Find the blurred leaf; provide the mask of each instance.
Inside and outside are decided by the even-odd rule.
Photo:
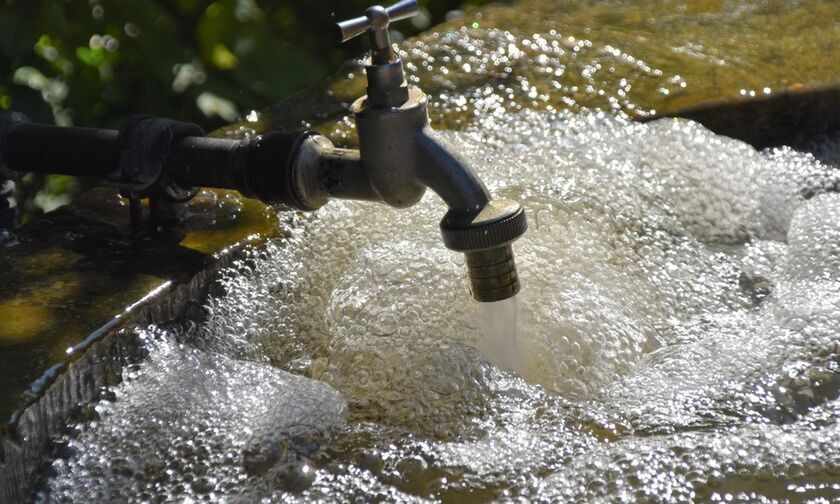
[[[239,114],[234,103],[209,92],[202,92],[196,99],[196,106],[207,116],[218,116],[226,121],[231,122],[238,118]]]
[[[217,44],[213,45],[211,60],[216,67],[222,70],[229,70],[235,68],[239,62],[238,58],[222,44]]]
[[[76,50],[76,56],[84,63],[93,67],[100,67],[105,61],[105,51],[99,48],[93,49],[86,47],[78,47]]]

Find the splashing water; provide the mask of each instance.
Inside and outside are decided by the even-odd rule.
[[[838,170],[787,148],[761,152],[682,120],[637,124],[600,114],[574,115],[526,112],[481,118],[469,131],[445,134],[473,162],[494,194],[523,202],[532,228],[515,246],[523,289],[518,296],[518,330],[506,327],[516,306],[479,306],[469,298],[462,257],[443,248],[436,225],[446,209],[431,195],[411,210],[397,211],[374,204],[334,202],[313,215],[283,214],[287,236],[256,252],[224,275],[201,320],[149,332],[149,358],[114,389],[114,401],[98,405],[95,421],[79,424],[40,492],[42,500],[131,500],[173,498],[283,499],[488,500],[595,501],[816,499],[840,496],[840,347],[840,199]]]

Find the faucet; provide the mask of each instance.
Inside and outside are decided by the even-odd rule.
[[[34,125],[18,118],[0,125],[0,161],[13,170],[99,175],[129,198],[150,197],[172,201],[185,201],[194,195],[198,186],[235,189],[243,195],[305,211],[317,210],[332,198],[378,201],[399,209],[413,206],[429,187],[449,206],[439,225],[445,247],[464,254],[473,297],[480,302],[500,301],[517,295],[520,285],[511,244],[527,231],[525,211],[517,201],[493,199],[473,168],[459,153],[430,127],[426,95],[418,88],[407,84],[402,62],[392,47],[388,29],[390,22],[414,16],[420,9],[416,0],[403,0],[388,7],[372,6],[363,15],[337,24],[342,42],[368,32],[371,51],[366,67],[367,93],[350,106],[358,129],[359,150],[336,148],[326,137],[311,131],[290,133],[270,132],[240,141],[205,137],[194,125],[143,116],[131,119],[121,131]],[[96,153],[97,166],[93,168],[79,152]]]
[[[316,208],[332,197],[378,200],[398,209],[417,203],[429,187],[449,206],[440,224],[443,242],[450,249],[464,253],[474,299],[484,302],[498,301],[514,296],[520,289],[511,243],[527,231],[527,223],[523,207],[515,201],[492,198],[485,186],[468,162],[430,127],[427,109],[428,98],[418,87],[407,85],[402,62],[392,47],[389,34],[389,22],[407,18],[419,12],[417,0],[403,0],[389,7],[372,6],[361,16],[337,24],[342,43],[368,31],[370,46],[370,58],[366,65],[367,93],[350,106],[358,126],[359,152],[335,148],[326,138],[314,135],[303,141],[297,163],[292,166],[292,179],[299,180],[296,207]]]

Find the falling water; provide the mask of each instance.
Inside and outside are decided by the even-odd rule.
[[[515,296],[505,300],[481,304],[479,319],[481,327],[481,336],[477,344],[477,348],[485,359],[500,368],[513,371],[522,374],[522,359],[519,338],[517,317],[518,313],[517,299]]]

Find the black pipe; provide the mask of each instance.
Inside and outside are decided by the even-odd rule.
[[[231,181],[234,188],[247,197],[256,198],[266,203],[272,204],[281,203],[294,208],[310,210],[306,205],[302,203],[295,190],[296,183],[293,179],[293,167],[303,141],[314,133],[308,132],[283,133],[274,131],[238,142],[229,152],[229,158],[222,169],[217,163],[212,169],[222,177]]]
[[[282,203],[295,208],[309,210],[300,200],[294,190],[295,183],[292,179],[292,168],[301,143],[311,134],[307,132],[286,133],[268,132],[268,133],[244,140],[236,140],[201,137],[185,137],[176,140],[164,166],[165,172],[177,182],[196,186],[217,188],[234,189],[246,196],[259,199],[268,204]]]
[[[164,166],[164,170],[177,181],[194,186],[230,189],[238,189],[234,174],[236,167],[238,154],[244,149],[243,142],[237,140],[203,137],[184,137],[174,141]]]
[[[8,168],[15,171],[73,175],[104,178],[118,166],[120,149],[117,141],[118,131],[87,128],[72,128],[35,124],[19,124],[8,132],[3,143],[2,160]]]
[[[283,203],[296,208],[302,208],[293,188],[292,167],[300,145],[312,133],[304,132],[288,133],[271,132],[248,139],[239,140],[189,136],[175,138],[169,146],[159,182],[172,181],[183,187],[193,186],[239,190],[245,196],[257,198],[267,203]],[[0,135],[0,158],[7,167],[16,172],[32,172],[70,175],[123,180],[123,177],[113,177],[121,168],[121,147],[119,139],[120,131],[52,126],[26,123],[18,123]],[[139,141],[141,148],[152,148]]]

